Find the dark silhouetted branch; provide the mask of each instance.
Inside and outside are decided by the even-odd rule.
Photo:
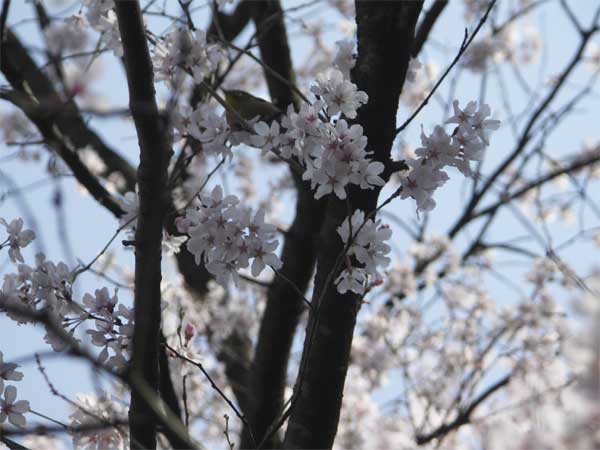
[[[416,32],[412,52],[412,56],[416,58],[420,53],[432,30],[435,24],[448,4],[448,0],[436,0],[429,10],[426,13],[423,19],[419,25]]]
[[[300,367],[289,412],[289,421],[283,448],[331,448],[337,429],[353,334],[361,298],[354,293],[339,294],[332,282],[339,270],[344,248],[336,230],[349,212],[345,202],[329,195],[324,222],[319,235],[315,287]],[[395,123],[399,99],[409,62],[417,19],[422,7],[422,2],[382,2],[356,1],[356,11],[358,46],[358,59],[351,76],[358,87],[369,95],[369,102],[359,110],[357,122],[361,125],[377,160],[389,165],[392,145],[395,137]],[[379,190],[366,191],[351,189],[349,197],[350,207],[370,213],[376,209]],[[285,415],[275,427],[283,423]]]
[[[161,309],[161,245],[164,221],[168,202],[167,175],[168,162],[172,153],[168,140],[168,133],[158,112],[155,97],[153,69],[146,39],[141,11],[138,1],[115,2],[124,55],[124,61],[129,91],[129,103],[137,133],[140,150],[140,163],[138,168],[139,208],[135,238],[135,277],[134,308],[135,325],[133,339],[133,352],[130,370],[133,377],[144,382],[151,393],[157,393],[160,387],[159,364],[159,352]],[[131,448],[156,449],[156,422],[143,395],[133,391],[129,411]]]

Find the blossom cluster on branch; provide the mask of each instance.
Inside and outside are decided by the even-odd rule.
[[[337,289],[342,294],[349,290],[362,295],[365,291],[365,286],[369,276],[378,276],[377,267],[385,267],[390,263],[390,258],[386,256],[392,249],[384,242],[391,237],[392,233],[390,228],[381,224],[380,219],[375,222],[370,219],[365,220],[364,211],[356,210],[350,219],[346,218],[337,230],[344,244],[348,246],[345,268],[336,279]],[[359,266],[353,265],[351,259],[352,255],[358,262]]]
[[[483,151],[489,144],[489,136],[490,132],[499,128],[500,121],[487,118],[491,113],[489,106],[485,104],[477,106],[476,102],[469,102],[464,109],[460,108],[458,100],[453,101],[454,115],[446,121],[450,124],[458,124],[450,136],[442,126],[436,126],[432,134],[428,136],[422,130],[421,135],[422,146],[414,151],[419,159],[411,159],[406,162],[410,167],[410,171],[401,177],[402,190],[400,194],[401,198],[411,197],[416,201],[418,209],[422,211],[430,211],[437,205],[433,199],[433,192],[445,183],[449,178],[446,172],[442,169],[446,166],[454,166],[467,176],[473,175],[470,165],[471,161],[480,161]]]
[[[274,252],[278,245],[278,241],[274,239],[275,227],[264,222],[265,211],[259,210],[253,215],[250,209],[238,205],[239,199],[232,195],[224,196],[220,186],[216,186],[210,195],[200,194],[199,202],[195,206],[188,208],[184,217],[180,217],[177,221],[178,230],[191,236],[186,244],[187,248],[194,256],[197,264],[204,262],[207,269],[219,283],[226,285],[230,278],[237,282],[237,270],[249,267],[252,259],[251,270],[253,276],[258,276],[267,265],[279,270],[281,262]]]
[[[80,272],[79,268],[71,269],[63,262],[54,263],[41,254],[36,254],[34,267],[20,262],[24,260],[18,250],[28,245],[35,236],[31,230],[22,230],[22,218],[11,222],[12,226],[7,226],[11,246],[8,252],[19,257],[11,258],[16,266],[18,272],[5,274],[0,297],[0,310],[19,324],[36,323],[40,321],[40,313],[47,318],[45,341],[57,352],[65,350],[71,344],[54,331],[53,327],[63,328],[73,342],[79,342],[74,332],[85,321],[92,320],[96,329],[87,330],[93,344],[101,348],[98,360],[111,369],[120,370],[125,368],[128,360],[133,328],[133,310],[118,302],[116,290],[112,297],[107,288],[97,289],[93,295],[85,293],[79,303],[74,295],[73,285]]]

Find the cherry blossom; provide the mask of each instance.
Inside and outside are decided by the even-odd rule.
[[[5,219],[0,218],[0,224],[4,225],[8,234],[7,240],[0,244],[0,248],[7,243],[10,247],[8,252],[10,259],[13,263],[20,262],[25,262],[20,252],[20,249],[25,247],[35,239],[35,233],[31,230],[27,229],[23,230],[23,220],[20,218],[12,220],[9,224]]]
[[[278,121],[273,121],[270,126],[263,122],[258,122],[255,126],[255,130],[257,134],[250,137],[250,140],[253,145],[262,149],[262,153],[263,155],[273,149],[277,149],[280,143],[280,127]]]
[[[90,313],[100,315],[106,317],[111,317],[115,309],[116,304],[118,303],[118,299],[116,293],[111,297],[109,293],[108,288],[104,287],[104,288],[95,290],[95,296],[85,293],[82,299],[83,304],[87,306]]]
[[[470,162],[480,160],[484,149],[489,145],[489,137],[491,133],[499,128],[501,121],[487,118],[491,113],[489,106],[483,103],[478,106],[476,102],[470,102],[462,110],[457,99],[453,103],[454,114],[446,122],[458,125],[452,135],[448,135],[442,126],[436,126],[432,134],[428,137],[422,129],[421,136],[422,147],[415,149],[416,159],[408,159],[407,163],[410,169],[407,173],[399,175],[402,188],[400,198],[412,197],[417,203],[417,210],[422,211],[430,211],[436,206],[433,197],[434,191],[445,183],[449,178],[446,172],[442,170],[447,166],[454,166],[467,176],[472,176]]]
[[[344,78],[344,75],[338,70],[332,69],[317,76],[317,84],[311,88],[312,92],[323,99],[327,105],[327,111],[332,116],[340,113],[351,119],[357,116],[356,110],[363,104],[367,103],[368,97],[366,93],[362,91],[358,91],[356,85]]]
[[[22,400],[16,401],[17,395],[17,388],[11,385],[9,385],[4,388],[3,398],[0,398],[0,423],[7,421],[11,424],[18,427],[24,427],[26,424],[26,419],[23,414],[29,412],[30,408],[29,400]]]
[[[448,180],[448,175],[437,167],[423,163],[419,160],[410,160],[407,162],[410,167],[410,171],[405,175],[401,175],[401,180],[402,190],[400,196],[402,198],[412,197],[417,203],[418,210],[423,211],[431,211],[435,206],[435,202],[432,197],[434,191]]]
[[[356,209],[349,221],[347,217],[342,224],[338,227],[337,231],[344,244],[349,244],[346,253],[347,257],[353,256],[359,263],[360,267],[354,267],[348,258],[346,267],[335,281],[338,287],[338,292],[343,293],[349,290],[359,294],[364,293],[365,288],[364,284],[368,276],[377,276],[379,268],[386,267],[391,260],[386,256],[392,249],[385,243],[392,235],[391,228],[381,225],[380,219],[375,222],[370,219],[365,220],[365,213]]]
[[[280,124],[273,122],[270,127],[265,123],[257,124],[257,134],[249,137],[251,145],[263,147],[263,152],[277,146],[283,158],[297,157],[304,167],[303,179],[311,182],[311,189],[316,189],[315,198],[318,199],[333,192],[340,199],[346,198],[346,187],[349,183],[358,185],[363,189],[372,189],[376,186],[383,186],[385,181],[379,176],[384,170],[383,164],[370,159],[366,150],[367,140],[360,125],[356,124],[349,126],[345,119],[339,119],[333,124],[323,121],[318,112],[324,105],[320,100],[311,105],[303,103],[298,113],[291,106],[287,113],[281,120],[281,127],[286,128],[285,132],[281,132]]]
[[[274,252],[278,245],[278,241],[273,239],[275,228],[264,222],[264,211],[259,210],[253,218],[249,209],[237,206],[240,200],[234,196],[224,196],[221,186],[216,186],[210,195],[201,195],[199,205],[187,210],[185,218],[187,231],[190,237],[186,244],[187,249],[194,255],[197,265],[203,260],[208,271],[215,275],[221,284],[227,284],[230,277],[237,281],[237,270],[248,267],[252,258],[252,274],[257,277],[267,265],[279,270],[281,262]]]
[[[417,142],[404,126],[393,144],[406,150],[391,165],[384,148],[375,148],[360,124],[373,109],[359,110],[370,100],[355,83],[357,71],[370,70],[364,16],[355,18],[353,0],[328,0],[314,8],[312,1],[284,8],[288,37],[302,36],[303,52],[292,49],[293,87],[307,93],[274,118],[253,118],[240,129],[231,127],[224,110],[208,87],[263,93],[273,85],[263,72],[279,68],[258,64],[257,32],[244,49],[245,31],[230,44],[222,30],[201,31],[200,15],[221,13],[225,27],[244,10],[244,2],[217,0],[202,8],[152,1],[142,13],[151,54],[159,108],[173,152],[168,171],[176,218],[176,234],[162,233],[162,253],[178,259],[164,258],[161,286],[161,331],[170,349],[165,352],[174,392],[182,401],[190,432],[209,448],[223,446],[224,414],[233,440],[241,435],[242,424],[197,368],[177,357],[174,350],[200,363],[228,398],[245,410],[227,358],[250,363],[251,350],[282,277],[271,283],[264,269],[280,270],[280,240],[306,236],[296,221],[290,229],[292,201],[308,193],[296,190],[300,176],[320,204],[355,205],[357,189],[382,191],[380,216],[402,230],[392,242],[390,227],[360,209],[349,213],[336,229],[345,250],[337,273],[329,274],[338,293],[362,296],[353,335],[341,410],[333,448],[384,448],[437,450],[597,448],[598,432],[598,273],[582,275],[562,259],[581,242],[600,242],[600,233],[591,226],[594,214],[582,197],[600,177],[598,162],[570,172],[568,166],[598,154],[597,142],[587,143],[571,157],[551,157],[552,135],[571,96],[557,91],[590,87],[576,77],[551,77],[540,71],[540,83],[530,83],[530,65],[539,59],[542,47],[538,32],[527,23],[545,2],[521,0],[498,4],[486,22],[476,25],[492,0],[463,0],[470,38],[479,33],[426,107],[443,110],[443,124],[426,117]],[[19,325],[36,325],[53,352],[63,352],[79,342],[89,349],[93,365],[126,376],[133,350],[134,312],[130,304],[133,281],[130,253],[123,264],[116,240],[89,268],[38,255],[30,262],[22,251],[36,236],[20,220],[0,221],[9,232],[0,241],[10,260],[2,272],[0,314]],[[43,76],[55,84],[57,97],[74,104],[84,132],[88,122],[104,132],[97,115],[121,113],[123,106],[90,94],[93,70],[109,51],[123,56],[114,0],[84,0],[78,13],[65,19],[53,10],[43,34],[49,55],[33,54]],[[76,449],[128,448],[127,410],[128,387],[111,386],[115,394],[80,395],[67,425]],[[463,32],[436,26],[418,58],[410,58],[400,98],[399,116],[412,115],[439,80],[433,55],[445,66],[461,42]],[[0,127],[8,144],[6,158],[48,162],[47,172],[53,177],[73,174],[55,153],[45,158],[46,142],[21,111],[3,114]],[[135,171],[122,173],[91,144],[76,150],[82,162],[110,193],[116,195],[124,214],[118,221],[133,239],[140,207],[137,192],[125,192]],[[0,422],[23,427],[29,406],[12,385],[24,378],[16,363],[5,362],[0,351]],[[512,165],[487,184],[488,176],[505,157],[507,141],[494,140],[500,124],[492,110],[505,109],[517,134],[522,120],[532,119],[531,140]],[[419,217],[442,201],[435,194],[457,172],[469,177],[462,192],[477,196],[463,220],[454,222],[457,193],[445,210]],[[582,45],[573,61],[597,72],[600,53],[584,20],[567,16]],[[189,289],[189,271],[173,274],[174,263],[185,263],[185,247],[210,275],[201,299]],[[491,221],[507,201],[530,214],[504,230]],[[508,383],[478,406],[457,430],[454,426],[480,394],[506,376]],[[295,338],[284,372],[296,374],[307,359],[298,352],[301,340]],[[582,219],[579,234],[555,240],[555,225],[565,226],[571,218]],[[327,318],[316,305],[300,317],[300,330]],[[511,239],[512,228],[544,229],[540,239]],[[416,36],[433,16],[425,5],[416,23]],[[445,219],[460,225],[449,236],[436,234]],[[482,100],[463,103],[452,96],[466,89]],[[35,436],[26,446],[43,449],[56,443]],[[279,401],[294,406],[290,378]],[[502,99],[492,86],[505,76],[508,82]],[[58,122],[56,131],[70,144],[72,133]],[[566,172],[541,186],[530,186],[559,170]],[[549,92],[548,102],[534,118],[531,113]],[[414,199],[418,217],[411,218],[411,202],[387,199]],[[558,59],[552,57],[552,73],[561,74]],[[311,229],[304,252],[317,236]],[[156,447],[170,446],[162,434]],[[408,170],[389,173],[404,162]],[[508,286],[498,297],[496,283]],[[25,40],[24,51],[39,47]],[[551,145],[537,149],[539,137]],[[357,52],[361,54],[361,67],[355,68]],[[516,97],[510,83],[517,77]],[[326,338],[328,327],[316,330]]]
[[[206,154],[215,154],[219,156],[231,159],[233,155],[231,147],[226,141],[232,137],[230,129],[224,114],[217,114],[213,106],[208,104],[201,104],[197,109],[192,112],[188,119],[187,132],[193,137],[203,143],[203,149]]]
[[[82,51],[87,45],[89,37],[87,33],[88,21],[84,15],[76,14],[63,21],[52,21],[45,32],[50,51],[55,54],[59,54],[65,51],[69,51],[73,52]]]
[[[165,255],[170,256],[175,255],[179,253],[181,249],[181,245],[185,243],[189,238],[186,236],[177,236],[171,235],[165,231],[163,234],[163,238],[161,243],[162,245],[162,249]]]
[[[187,70],[197,83],[201,83],[205,77],[215,70],[225,57],[225,52],[219,44],[208,43],[206,33],[199,29],[194,32],[184,28],[178,27],[170,31],[155,47],[154,60],[154,66],[158,74],[158,79],[167,80],[177,86],[179,77]]]
[[[114,9],[114,0],[84,0],[85,12],[85,16],[92,28],[101,34],[101,41],[107,49],[112,49],[116,57],[123,57],[123,51],[117,22],[117,18]]]
[[[23,377],[23,373],[16,370],[17,367],[20,367],[17,364],[4,362],[3,359],[3,354],[0,350],[0,393],[4,388],[4,380],[17,381],[21,380]]]

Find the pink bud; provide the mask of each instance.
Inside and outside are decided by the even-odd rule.
[[[70,95],[74,97],[78,95],[83,93],[86,89],[86,88],[85,84],[78,82],[77,82],[73,84],[69,90]]]
[[[196,332],[196,330],[194,326],[190,323],[188,323],[185,327],[184,331],[184,335],[186,343],[188,343],[194,336]]]

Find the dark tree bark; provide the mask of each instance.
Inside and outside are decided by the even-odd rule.
[[[132,166],[113,149],[104,142],[85,122],[75,102],[70,98],[65,98],[56,91],[51,80],[37,65],[15,34],[7,30],[3,46],[2,71],[14,90],[23,94],[22,98],[26,99],[31,96],[35,101],[30,106],[24,105],[18,105],[28,116],[36,118],[36,125],[40,129],[47,129],[52,130],[54,126],[69,142],[74,151],[81,149],[88,146],[102,159],[107,168],[102,176],[106,177],[115,171],[121,173],[126,181],[126,190],[133,190],[136,182],[136,174]]]
[[[293,340],[299,320],[305,306],[297,290],[305,293],[313,273],[316,257],[316,236],[322,223],[325,201],[316,202],[309,186],[293,174],[297,192],[295,220],[286,235],[281,258],[282,262],[281,277],[276,277],[267,294],[267,303],[262,320],[248,381],[248,421],[257,442],[262,441],[270,426],[282,412],[284,394],[287,378],[287,369]],[[257,30],[257,39],[263,63],[281,77],[274,76],[268,69],[264,72],[272,101],[283,111],[291,104],[297,106],[296,100],[292,86],[295,79],[282,8],[279,0],[249,2],[251,15]],[[276,448],[282,446],[275,433],[263,444],[263,448]],[[248,448],[253,444],[246,428],[242,435],[241,448]]]
[[[298,196],[295,219],[286,236],[281,258],[283,265],[280,271],[285,278],[277,277],[268,291],[266,308],[262,319],[248,386],[250,396],[248,418],[255,438],[258,442],[262,441],[269,427],[283,411],[283,400],[287,377],[287,369],[293,340],[300,317],[306,306],[294,286],[305,293],[313,273],[317,249],[317,235],[322,222],[325,201],[316,202],[308,186],[302,185],[300,180],[296,180],[298,184]],[[270,439],[265,442],[263,448],[277,448],[282,445],[274,434]],[[249,448],[251,443],[247,430],[242,439],[241,448]]]
[[[284,443],[285,448],[319,449],[332,447],[337,429],[355,322],[361,298],[353,293],[339,294],[332,282],[339,271],[338,256],[343,252],[343,245],[336,229],[352,211],[348,211],[346,202],[329,197],[325,221],[320,233],[313,305],[307,329],[302,360],[295,388],[295,396]],[[355,84],[369,95],[369,102],[359,110],[357,122],[362,125],[369,141],[368,148],[374,152],[374,158],[387,165],[390,161],[391,146],[394,140],[399,97],[404,81],[414,38],[415,25],[423,2],[380,2],[356,1],[356,14],[358,41],[358,60],[352,74]],[[362,191],[350,190],[349,201],[352,210],[360,209],[368,213],[375,209],[379,190]]]
[[[124,60],[129,90],[129,102],[137,133],[140,149],[140,163],[138,168],[139,212],[135,237],[135,289],[134,294],[135,324],[133,340],[133,351],[130,372],[141,377],[154,392],[158,393],[160,387],[159,350],[161,311],[160,307],[161,299],[161,245],[164,221],[168,202],[167,177],[168,162],[171,155],[167,130],[165,130],[156,105],[152,65],[146,40],[141,10],[137,1],[115,2],[124,55]],[[129,412],[131,448],[156,448],[156,422],[144,398],[133,390]]]

